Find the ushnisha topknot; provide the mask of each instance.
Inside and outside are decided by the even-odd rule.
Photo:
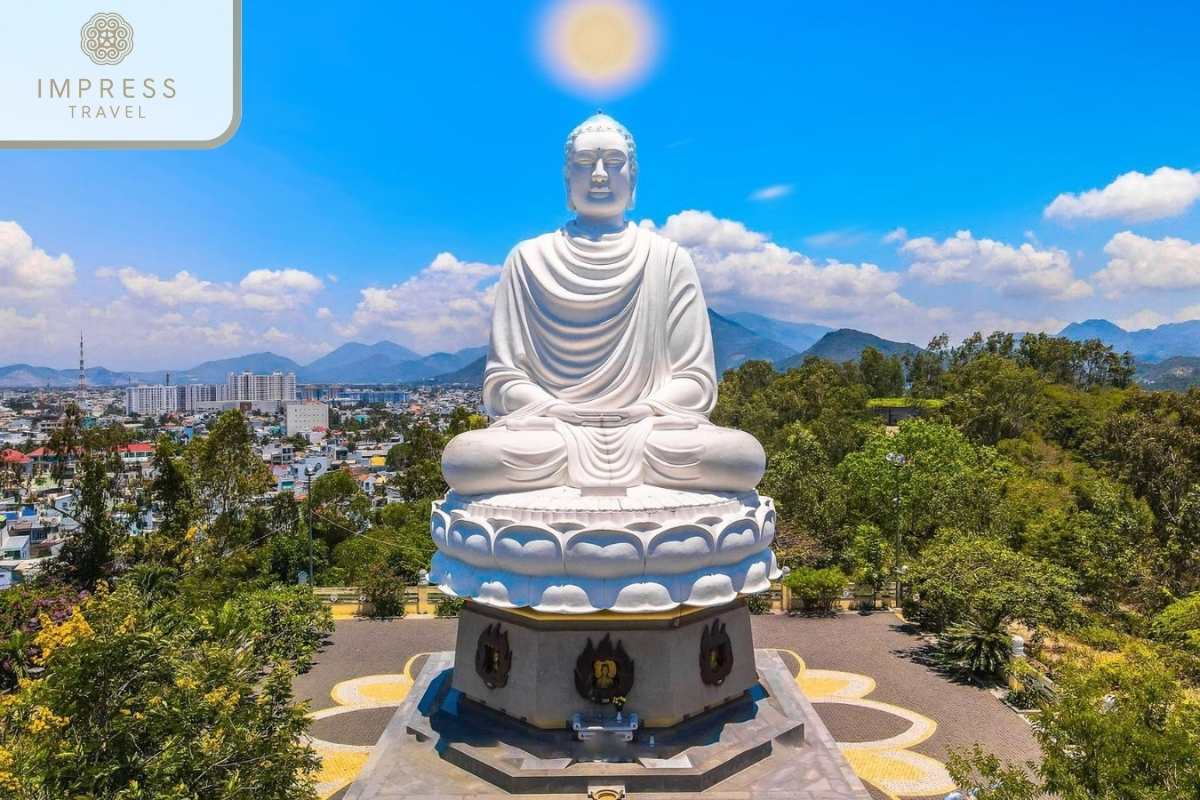
[[[605,131],[613,131],[622,135],[627,143],[631,179],[636,181],[638,170],[635,142],[630,132],[620,122],[599,110],[572,130],[566,141],[564,149],[564,161],[569,160],[573,144],[579,135],[586,132]]]

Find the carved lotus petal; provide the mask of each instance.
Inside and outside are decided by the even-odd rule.
[[[623,585],[615,594],[609,608],[614,611],[630,613],[644,613],[670,610],[678,606],[665,585],[659,582],[642,582]]]
[[[776,524],[776,513],[773,508],[768,508],[762,516],[762,520],[761,525],[762,535],[760,543],[763,547],[769,546],[774,539]]]
[[[647,548],[647,572],[668,574],[688,572],[708,566],[712,562],[715,546],[713,534],[707,529],[698,525],[679,525],[665,530],[654,536]]]
[[[587,613],[598,609],[591,602],[585,590],[580,586],[565,584],[557,584],[546,587],[543,591],[540,602],[534,606],[535,610],[548,613]]]
[[[494,557],[498,565],[515,573],[534,575],[560,575],[564,574],[563,551],[560,533],[546,527],[528,524],[514,524],[498,531],[494,546]]]
[[[471,520],[458,520],[452,523],[447,536],[446,550],[456,557],[470,564],[482,567],[493,566],[495,562],[493,556],[491,542],[491,533],[485,525]]]
[[[448,533],[451,523],[450,517],[440,510],[436,509],[432,511],[431,520],[431,534],[436,546],[440,549],[445,549],[447,546],[447,539]]]
[[[741,587],[741,593],[750,594],[768,590],[770,586],[769,574],[771,565],[764,559],[754,562],[748,569]]]
[[[729,576],[724,574],[711,574],[702,577],[693,584],[691,592],[685,604],[691,606],[711,606],[730,602],[735,599],[738,595]]]
[[[751,519],[738,519],[728,524],[718,535],[714,564],[732,564],[738,562],[761,549],[760,540],[761,532],[757,523]]]
[[[607,578],[623,576],[639,575],[644,572],[644,551],[641,539],[635,534],[623,531],[589,529],[574,533],[568,541],[565,550],[565,561],[567,574],[573,577]]]

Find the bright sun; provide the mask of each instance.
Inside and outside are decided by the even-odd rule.
[[[592,98],[605,99],[627,92],[643,79],[653,65],[658,49],[658,32],[654,19],[644,5],[634,0],[558,0],[547,9],[541,24],[540,47],[543,60],[552,77],[570,90]]]

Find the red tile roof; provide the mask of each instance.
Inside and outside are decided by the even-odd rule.
[[[22,463],[20,464],[30,463],[32,459],[16,450],[12,449],[6,449],[0,452],[0,461],[7,463]]]

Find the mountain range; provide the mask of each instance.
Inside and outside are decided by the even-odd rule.
[[[1057,335],[1077,341],[1098,339],[1119,353],[1130,351],[1138,362],[1158,362],[1175,356],[1200,357],[1200,320],[1164,324],[1154,328],[1129,331],[1109,321],[1102,319],[1092,319],[1068,325]]]
[[[191,368],[156,372],[119,372],[96,366],[86,371],[88,386],[120,386],[130,384],[161,384],[169,374],[172,383],[224,383],[229,372],[295,372],[299,383],[387,384],[424,382],[481,384],[487,348],[481,346],[423,356],[395,342],[381,341],[374,344],[347,343],[306,365],[268,351],[207,362]],[[892,341],[851,329],[834,330],[820,325],[783,321],[748,312],[723,314],[708,310],[718,375],[751,359],[767,360],[783,370],[799,365],[808,354],[838,361],[857,359],[864,347],[871,346],[889,355],[921,350],[914,344]],[[1140,379],[1149,365],[1175,356],[1200,357],[1200,321],[1164,324],[1156,328],[1130,332],[1107,320],[1095,319],[1069,325],[1058,335],[1080,341],[1097,338],[1120,352],[1132,351],[1141,366]],[[61,370],[24,364],[0,367],[0,388],[35,387],[70,387],[77,384],[78,370]],[[1178,372],[1191,370],[1193,363],[1164,365],[1160,381],[1187,380]]]

